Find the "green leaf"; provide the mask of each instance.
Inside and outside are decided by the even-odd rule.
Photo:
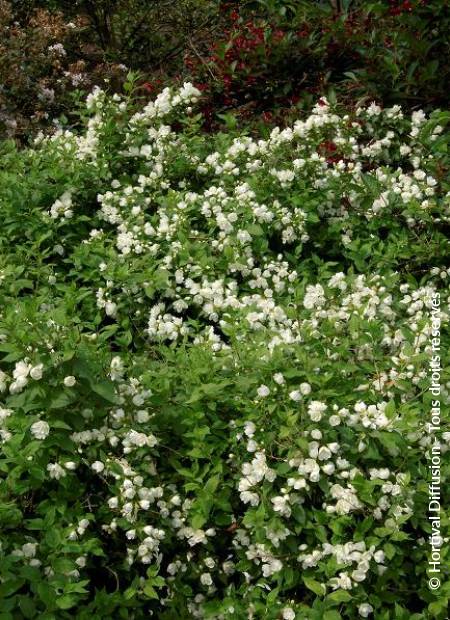
[[[385,408],[384,412],[385,414],[389,419],[393,419],[395,415],[396,410],[396,406],[395,402],[391,400],[392,401],[389,401]]]
[[[76,394],[73,392],[65,391],[59,393],[56,397],[51,400],[49,406],[50,409],[64,409],[74,402],[76,399]]]
[[[103,381],[91,385],[92,391],[99,395],[105,400],[113,404],[118,404],[118,400],[115,391],[115,387],[113,383],[108,381]]]
[[[25,618],[30,619],[28,618],[33,618],[36,612],[36,606],[32,598],[28,597],[20,597],[19,604],[20,609]]]
[[[327,611],[326,611],[323,617],[323,620],[342,620],[342,616],[341,615],[338,611],[334,610],[329,610]]]
[[[311,578],[306,577],[302,577],[302,579],[306,587],[313,592],[319,596],[324,596],[326,591],[326,587],[322,584],[315,580]]]
[[[13,594],[23,586],[25,580],[15,578],[6,581],[0,585],[0,597],[7,597]]]
[[[56,420],[51,422],[51,428],[61,429],[71,431],[72,429],[70,426],[61,420]]]
[[[330,603],[337,604],[348,602],[350,601],[352,597],[351,597],[350,593],[345,590],[340,589],[342,590],[337,590],[327,596],[326,601]]]
[[[206,523],[206,517],[201,514],[196,514],[192,517],[191,522],[191,524],[194,529],[198,529],[203,527],[202,526]]]
[[[56,599],[56,604],[58,608],[63,609],[69,609],[75,605],[77,600],[76,597],[66,594]]]
[[[449,599],[445,597],[445,598],[440,599],[429,604],[428,606],[428,610],[432,616],[432,617],[436,617],[441,613],[448,610],[448,605]]]
[[[396,552],[396,548],[390,543],[386,543],[383,547],[384,552],[387,558],[390,560],[395,556]]]
[[[206,483],[204,487],[204,492],[213,495],[216,490],[219,484],[220,480],[221,479],[219,475],[216,475],[209,479]]]
[[[158,599],[159,597],[155,589],[148,583],[144,586],[143,590],[144,594],[149,598],[154,599]]]
[[[262,227],[258,224],[252,224],[247,226],[247,230],[250,235],[255,236],[260,236],[264,235],[264,231]]]
[[[125,600],[130,600],[134,598],[136,596],[137,592],[135,588],[133,587],[129,587],[131,588],[126,589],[124,593],[124,596]]]

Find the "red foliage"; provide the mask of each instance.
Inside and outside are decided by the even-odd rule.
[[[410,0],[405,0],[399,3],[398,0],[390,0],[390,4],[391,6],[389,10],[390,15],[397,16],[395,15],[400,15],[405,12],[412,12],[413,8],[412,4]],[[422,0],[421,4],[424,4],[424,0]]]
[[[256,16],[243,18],[239,10],[234,5],[227,13],[227,24],[220,39],[211,43],[204,58],[200,58],[198,54],[186,54],[185,65],[189,70],[196,86],[205,93],[205,100],[209,100],[208,104],[216,107],[242,107],[242,115],[252,103],[258,108],[269,94],[273,84],[273,72],[270,67],[276,66],[278,57],[285,42],[287,34],[279,25],[265,21]],[[291,105],[300,98],[290,92],[285,95],[284,104]],[[306,28],[301,36],[308,36]],[[266,123],[270,115],[263,117]]]

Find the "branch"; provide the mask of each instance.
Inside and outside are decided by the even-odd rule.
[[[191,39],[188,39],[188,44],[189,46],[197,57],[198,57],[200,61],[206,68],[210,74],[213,80],[216,81],[217,79],[207,62],[204,59],[198,51],[194,45]]]

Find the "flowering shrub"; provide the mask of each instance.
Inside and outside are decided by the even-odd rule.
[[[1,618],[234,618],[327,620],[364,618],[407,619],[446,618],[450,586],[444,567],[448,558],[449,512],[441,513],[441,540],[428,517],[429,411],[432,405],[428,374],[432,320],[442,325],[442,399],[448,404],[449,289],[448,240],[450,193],[446,155],[448,113],[404,115],[398,106],[384,110],[373,104],[349,114],[321,98],[308,117],[263,139],[243,134],[202,134],[196,109],[200,93],[188,82],[179,91],[165,90],[141,110],[134,111],[129,99],[95,90],[87,99],[83,133],[60,130],[51,137],[38,136],[32,148],[19,152],[4,142],[0,175],[1,234],[0,388],[1,392],[0,523],[3,530],[0,569]],[[437,592],[429,590],[426,568],[431,539],[442,555],[442,584]],[[442,458],[442,506],[448,505],[448,466]],[[442,420],[441,453],[448,453],[450,434]],[[440,311],[431,313],[439,297]]]

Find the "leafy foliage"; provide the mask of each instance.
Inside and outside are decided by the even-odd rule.
[[[207,135],[202,130],[200,92],[189,83],[177,91],[167,89],[144,107],[135,108],[131,81],[124,96],[109,97],[97,88],[80,111],[81,134],[64,128],[19,152],[11,141],[2,143],[0,259],[1,278],[0,355],[1,422],[0,491],[0,583],[1,619],[178,618],[354,619],[372,614],[381,620],[445,618],[450,590],[446,572],[438,592],[428,589],[428,461],[431,439],[427,426],[432,397],[428,389],[430,319],[433,300],[440,296],[442,404],[448,403],[449,242],[448,112],[404,114],[398,106],[383,111],[376,105],[349,111],[322,98],[310,114],[283,130],[276,128],[265,138],[231,130]],[[442,507],[448,506],[448,451],[450,436],[442,417]],[[441,510],[441,536],[449,537],[448,510]],[[448,546],[441,549],[443,566],[448,559]]]

